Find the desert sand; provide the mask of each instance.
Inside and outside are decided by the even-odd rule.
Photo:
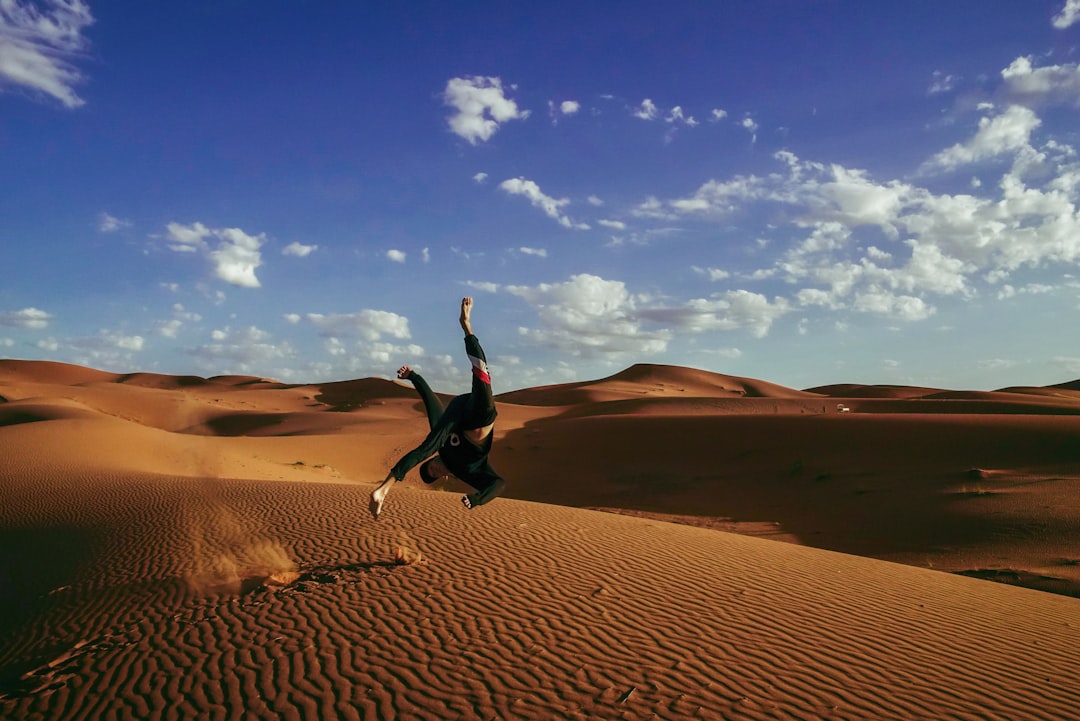
[[[50,362],[2,360],[0,378],[0,719],[418,719],[689,718],[746,719],[1059,719],[1080,717],[1080,383],[982,392],[849,384],[797,390],[762,381],[683,368],[637,365],[607,379],[503,393],[492,463],[510,481],[505,497],[470,512],[461,508],[456,481],[426,489],[414,474],[396,486],[378,522],[367,511],[368,495],[398,457],[423,439],[426,424],[412,386],[376,378],[297,387],[262,378],[116,374]]]

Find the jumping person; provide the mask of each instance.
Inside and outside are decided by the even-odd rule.
[[[390,471],[383,483],[371,494],[370,512],[377,520],[394,480],[401,482],[410,469],[421,463],[420,476],[427,485],[452,475],[476,489],[475,493],[462,496],[462,503],[468,510],[490,501],[502,491],[505,481],[491,467],[488,461],[496,415],[486,357],[472,329],[470,319],[474,299],[467,297],[461,301],[460,323],[465,335],[465,347],[472,366],[472,393],[453,398],[445,409],[422,377],[405,364],[396,374],[399,379],[412,381],[424,404],[430,428],[429,434],[419,446],[402,457]]]

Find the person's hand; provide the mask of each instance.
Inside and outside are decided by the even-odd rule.
[[[409,365],[404,365],[397,371],[397,378],[402,380],[407,379],[410,374],[412,370]]]

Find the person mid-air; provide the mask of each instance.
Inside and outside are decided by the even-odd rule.
[[[394,481],[402,481],[410,469],[421,463],[420,476],[427,485],[452,475],[476,489],[475,493],[463,496],[462,502],[468,510],[483,505],[499,495],[506,483],[490,466],[488,458],[492,445],[494,422],[497,416],[485,354],[471,327],[472,297],[465,297],[461,303],[460,323],[465,335],[465,348],[472,366],[472,393],[454,397],[445,409],[422,377],[408,366],[402,366],[396,375],[399,379],[411,381],[423,401],[431,430],[423,442],[416,448],[404,455],[390,471],[383,483],[371,494],[370,511],[377,520]]]

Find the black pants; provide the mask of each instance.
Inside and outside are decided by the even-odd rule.
[[[472,364],[472,389],[468,395],[458,396],[451,400],[449,408],[445,408],[428,384],[419,374],[413,373],[408,379],[412,381],[424,404],[430,428],[434,430],[449,410],[449,418],[453,418],[459,430],[470,430],[484,427],[494,422],[497,414],[494,403],[492,390],[484,353],[475,334],[465,337],[466,350]]]

